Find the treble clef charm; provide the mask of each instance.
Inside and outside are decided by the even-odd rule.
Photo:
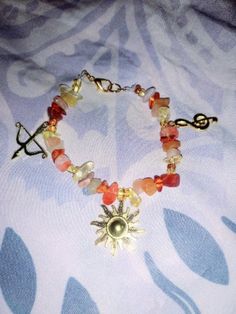
[[[189,121],[185,119],[179,118],[181,119],[176,119],[174,122],[175,125],[181,127],[189,126],[189,125],[197,129],[203,130],[207,129],[210,125],[210,123],[217,122],[219,118],[215,117],[207,117],[205,114],[199,113],[193,117],[193,121]]]

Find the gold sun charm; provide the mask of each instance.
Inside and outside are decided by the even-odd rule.
[[[124,204],[121,200],[117,209],[114,205],[111,205],[112,211],[109,210],[107,206],[102,204],[101,207],[103,208],[105,215],[98,215],[103,221],[92,221],[91,224],[101,228],[95,232],[100,235],[95,242],[96,245],[104,241],[106,247],[110,247],[112,255],[116,255],[115,254],[119,246],[121,248],[125,247],[129,248],[132,247],[132,241],[136,240],[135,235],[145,231],[142,229],[138,228],[135,226],[138,222],[139,210],[133,211],[135,212],[130,212],[128,206],[124,212]]]

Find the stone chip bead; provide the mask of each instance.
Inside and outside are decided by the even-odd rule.
[[[97,188],[97,193],[103,193],[107,191],[109,187],[108,182],[105,180],[103,180]]]
[[[55,160],[55,165],[61,172],[65,172],[69,167],[72,164],[71,161],[67,155],[63,154],[59,155]]]
[[[82,99],[82,97],[77,90],[77,92],[74,91],[74,89],[65,84],[61,84],[63,85],[60,85],[60,91],[62,99],[70,106],[73,107],[77,104],[78,100]]]
[[[104,193],[102,198],[103,202],[105,205],[109,205],[113,203],[116,199],[117,198],[118,190],[119,189],[118,184],[117,182],[113,182]]]
[[[47,129],[47,130],[43,132],[43,136],[44,140],[50,137],[59,137],[57,136],[59,135],[54,132]]]
[[[163,185],[163,181],[161,177],[156,175],[154,177],[154,182],[156,185],[157,191],[160,192],[162,191]]]
[[[89,185],[94,176],[94,172],[91,172],[87,175],[88,176],[78,182],[78,184],[80,188],[84,188]]]
[[[97,178],[92,178],[89,184],[82,190],[84,195],[91,195],[97,193],[97,189],[98,187],[101,183],[101,179]]]
[[[137,207],[139,206],[142,200],[140,196],[131,188],[129,190],[129,199],[132,206]]]
[[[169,126],[162,127],[160,133],[160,139],[162,143],[164,143],[175,140],[178,138],[179,134],[178,130],[176,126],[172,126],[168,125]]]
[[[168,141],[164,143],[163,142],[162,149],[163,147],[163,151],[167,152],[168,150],[173,148],[177,149],[181,146],[181,142],[178,140],[170,140],[172,141]]]
[[[167,174],[169,173],[161,175],[161,179],[163,180],[163,185],[170,187],[175,187],[179,186],[180,182],[180,178],[179,174],[173,173],[171,173]]]
[[[141,179],[136,179],[133,183],[133,190],[138,194],[142,193],[143,191],[143,186],[142,188],[143,180]]]
[[[66,112],[68,109],[68,107],[67,103],[63,100],[63,98],[59,96],[56,96],[53,98],[53,102],[57,104],[59,106]]]
[[[157,189],[156,185],[154,181],[151,177],[147,177],[142,180],[142,188],[144,192],[150,196],[152,196],[157,190]]]
[[[62,140],[59,137],[55,136],[51,136],[53,137],[49,137],[44,139],[46,147],[47,147],[47,149],[50,153],[55,150],[58,149],[64,149],[64,144]]]
[[[157,110],[157,116],[159,119],[161,123],[167,122],[169,120],[170,116],[170,111],[169,107],[163,106],[161,108],[160,106]]]
[[[170,98],[160,98],[156,100],[156,104],[160,107],[168,107],[170,102]]]
[[[167,153],[167,157],[164,159],[168,164],[175,163],[179,163],[181,161],[182,157],[182,155],[179,149],[173,148],[169,149],[166,153]]]
[[[58,121],[62,120],[63,119],[63,115],[67,115],[66,114],[65,110],[60,107],[57,103],[53,102],[52,101],[51,107],[48,108],[48,114],[50,119],[54,119]]]
[[[63,149],[56,149],[52,151],[51,155],[54,162],[55,162],[55,160],[59,155],[63,155],[65,152],[65,150]]]
[[[156,105],[157,101],[160,97],[160,96],[159,92],[155,92],[149,99],[149,108],[152,109],[155,103]]]
[[[90,161],[86,162],[80,166],[76,166],[73,170],[73,178],[74,182],[78,183],[80,181],[87,177],[90,172],[94,169],[94,162]]]

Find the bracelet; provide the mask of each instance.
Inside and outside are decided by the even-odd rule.
[[[97,78],[89,74],[87,70],[83,70],[73,82],[71,87],[64,84],[60,85],[60,95],[55,96],[48,110],[49,120],[42,123],[32,135],[27,130],[20,122],[15,123],[18,129],[16,140],[20,148],[13,153],[12,159],[18,157],[21,151],[28,155],[32,155],[41,154],[42,158],[47,157],[47,153],[44,149],[35,139],[38,134],[42,133],[47,150],[51,155],[53,161],[57,169],[63,172],[67,172],[71,174],[74,181],[82,190],[85,195],[92,195],[98,193],[102,195],[102,207],[104,214],[99,215],[100,220],[91,222],[91,225],[98,227],[97,233],[98,237],[94,244],[104,242],[105,246],[110,248],[113,256],[119,247],[132,247],[133,242],[138,234],[145,231],[137,226],[140,212],[138,208],[141,202],[141,193],[151,196],[158,192],[161,192],[164,187],[177,187],[180,183],[180,177],[176,170],[177,164],[181,161],[182,157],[180,150],[181,143],[179,139],[179,133],[178,128],[188,126],[203,130],[208,128],[211,122],[217,122],[217,117],[207,117],[206,115],[199,113],[194,116],[193,121],[189,121],[185,119],[170,120],[169,98],[161,98],[155,87],[144,88],[139,84],[134,84],[130,86],[121,87],[119,83],[113,83],[109,80],[104,78]],[[85,80],[96,86],[98,90],[107,93],[133,92],[141,98],[144,103],[147,103],[153,117],[157,118],[160,124],[160,140],[162,148],[166,155],[164,159],[166,163],[166,171],[160,175],[155,175],[152,177],[138,178],[133,181],[131,187],[120,187],[117,182],[109,183],[105,180],[95,177],[93,161],[86,161],[80,166],[74,165],[65,152],[63,141],[57,132],[58,123],[63,119],[69,107],[74,107],[82,98],[80,91],[82,84]],[[30,142],[34,142],[37,146],[39,150],[33,152],[29,151],[28,146]],[[29,135],[28,139],[24,142],[20,140],[22,129]],[[136,208],[132,210],[128,207],[124,208],[124,201],[129,200],[130,205]],[[114,205],[114,201],[118,201],[118,206]],[[107,208],[110,204],[111,208]]]

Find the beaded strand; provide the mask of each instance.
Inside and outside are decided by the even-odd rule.
[[[179,133],[176,125],[170,119],[169,98],[161,98],[155,87],[145,89],[138,84],[136,84],[130,88],[133,92],[142,98],[143,102],[148,102],[152,116],[157,118],[160,124],[160,141],[162,144],[162,148],[166,155],[164,160],[167,164],[166,173],[152,177],[141,178],[134,180],[132,187],[125,188],[119,186],[117,182],[110,184],[105,180],[95,177],[94,168],[94,163],[91,161],[87,161],[80,166],[74,165],[65,152],[64,144],[57,132],[58,123],[63,119],[69,107],[74,107],[82,97],[79,92],[83,80],[80,78],[74,81],[71,87],[64,84],[60,86],[60,94],[54,97],[50,107],[48,107],[48,115],[49,117],[47,129],[42,133],[47,149],[51,154],[52,159],[57,169],[63,172],[67,172],[71,173],[74,181],[82,190],[85,195],[91,195],[97,193],[101,194],[103,204],[108,205],[113,204],[116,200],[121,201],[129,200],[132,206],[138,207],[141,202],[140,194],[143,192],[150,196],[157,192],[161,192],[164,187],[177,187],[180,183],[180,177],[176,170],[176,165],[181,161],[182,157],[181,153],[179,149],[181,144],[178,139]],[[114,89],[110,91],[116,92]]]

